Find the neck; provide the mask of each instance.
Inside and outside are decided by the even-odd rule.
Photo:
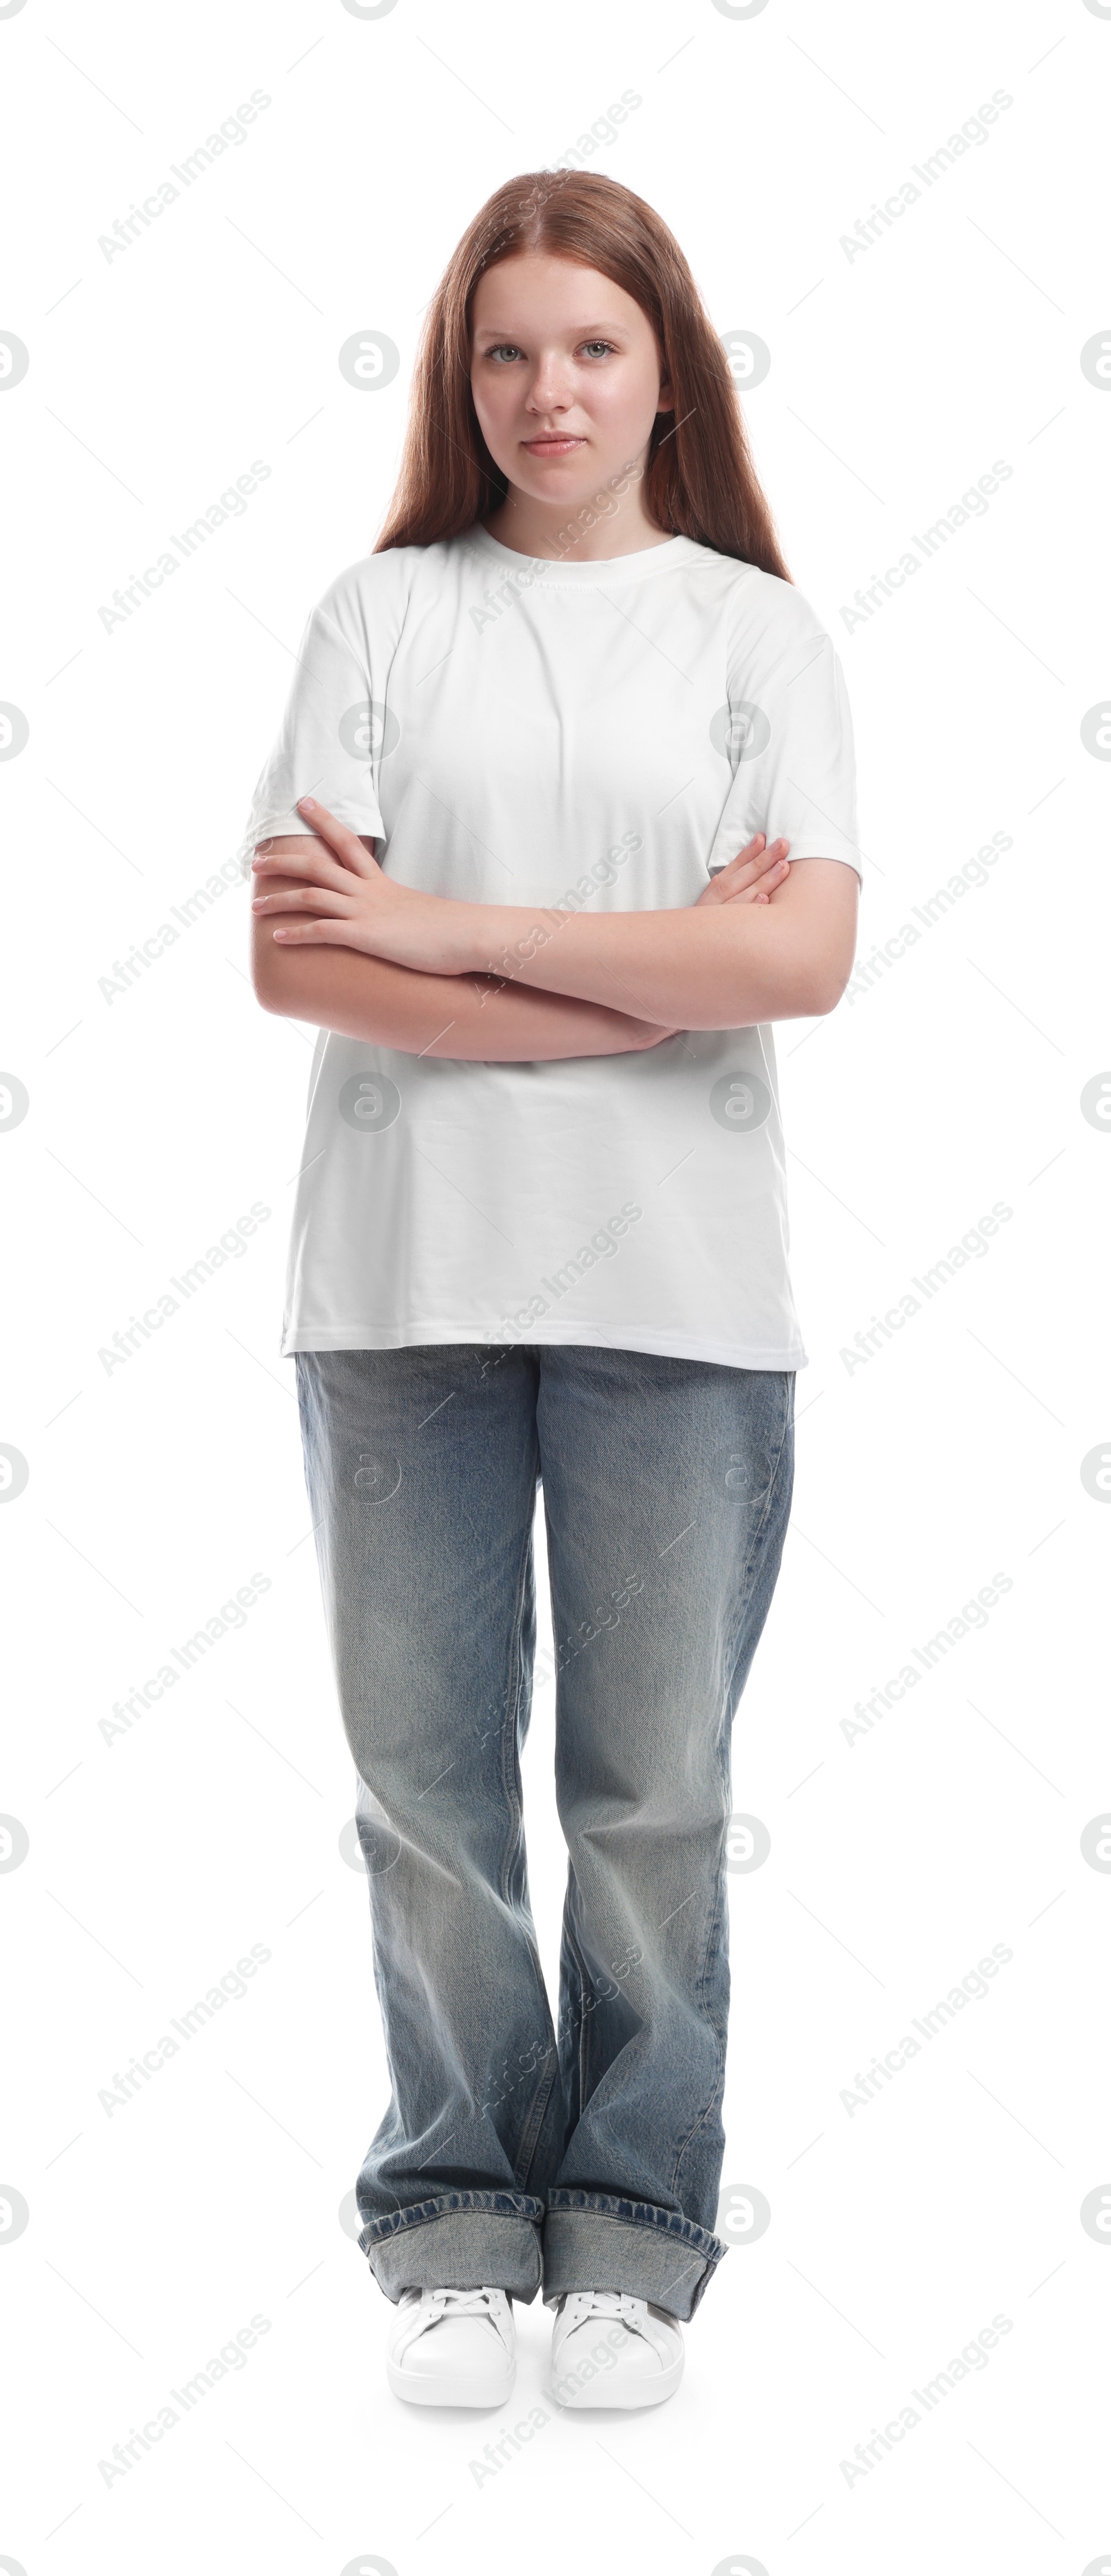
[[[553,561],[601,561],[652,548],[668,541],[668,535],[648,518],[642,505],[640,483],[635,481],[623,495],[606,486],[582,501],[557,507],[539,502],[511,485],[500,507],[484,523],[488,534],[507,548],[535,558]]]

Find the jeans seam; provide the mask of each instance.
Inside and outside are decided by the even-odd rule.
[[[742,1603],[746,1597],[747,1587],[757,1549],[764,1536],[771,1511],[791,1417],[791,1395],[792,1373],[782,1372],[784,1404],[779,1439],[766,1490],[760,1523],[751,1534],[742,1583]],[[742,1622],[738,1619],[738,1634]]]
[[[373,2242],[380,2245],[393,2244],[417,2227],[434,2224],[446,2218],[492,2216],[535,2229],[543,2223],[543,2205],[537,2217],[523,2211],[498,2209],[494,2204],[507,2194],[495,2188],[484,2194],[474,2191],[436,2196],[442,2205],[433,2206],[428,2203],[410,2205],[394,2212],[384,2213],[377,2219],[364,2222],[364,2232],[371,2234]],[[519,2193],[517,2197],[537,2200],[538,2195]],[[372,2233],[376,2229],[383,2231],[376,2236]]]
[[[639,2216],[634,2212],[627,2217],[621,2210],[590,2207],[583,2209],[552,2208],[550,2198],[545,2219],[564,2216],[611,2220],[623,2225],[635,2225],[654,2235],[672,2239],[680,2235],[693,2253],[701,2253],[703,2249],[692,2242],[691,2237],[681,2231],[693,2230],[698,2236],[715,2242],[713,2231],[701,2227],[697,2221],[690,2220],[682,2212],[663,2212],[670,2224],[661,2228],[658,2219]],[[629,2194],[585,2194],[586,2199],[632,2199]]]
[[[738,1647],[743,1634],[754,1566],[766,1533],[776,1491],[791,1418],[792,1374],[781,1372],[783,1403],[779,1439],[766,1491],[760,1523],[751,1535],[741,1582],[738,1612],[730,1651],[729,1672],[735,1671]],[[670,2187],[679,2199],[679,2178],[684,2160],[692,2144],[719,2106],[723,2092],[727,2035],[715,2029],[716,2061],[713,2089],[705,2105],[677,2146]],[[700,2014],[709,2022],[704,2000],[708,1966],[715,1934],[719,1935],[724,1911],[725,1872],[722,1864],[729,1828],[725,1817],[715,1872],[715,1898],[695,1990]]]

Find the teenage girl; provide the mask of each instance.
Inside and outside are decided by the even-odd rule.
[[[308,619],[283,724],[256,791],[243,851],[254,872],[254,987],[262,1008],[317,1027],[281,1349],[295,1358],[305,1461],[339,1701],[352,1753],[392,2096],[357,2179],[362,2249],[393,2308],[387,2370],[397,2396],[425,2404],[498,2405],[513,2386],[513,2299],[554,2309],[553,2389],[566,2405],[646,2406],[671,2395],[683,2369],[682,2333],[726,2249],[716,2233],[728,1992],[725,1864],[731,1719],[770,1605],[790,1510],[795,1371],[806,1362],[788,1276],[784,1160],[771,1023],[831,1012],[851,971],[859,880],[850,720],[836,651],[786,569],[749,454],[729,366],[677,242],[647,203],[601,175],[554,171],[502,186],[466,230],[428,307],[398,488],[375,550],[336,578]],[[570,1861],[554,2024],[530,1911],[519,1777],[535,1642],[532,1524],[542,1485],[557,1666],[555,1780]]]

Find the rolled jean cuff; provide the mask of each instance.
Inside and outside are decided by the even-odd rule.
[[[396,2304],[406,2289],[499,2287],[526,2305],[534,2299],[541,2280],[541,2236],[545,2204],[531,2196],[505,2191],[461,2190],[391,2212],[364,2225],[357,2240],[383,2293]]]
[[[585,2289],[611,2289],[644,2299],[683,2321],[691,2317],[728,2246],[692,2221],[648,2203],[606,2194],[554,2189],[549,2194],[544,2229],[544,2304],[553,2305],[562,2294]]]

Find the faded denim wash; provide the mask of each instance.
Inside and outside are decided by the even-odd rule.
[[[393,2095],[357,2178],[362,2249],[388,2298],[408,2288],[500,2286],[522,2302],[586,2288],[622,2290],[689,2318],[726,2248],[714,2232],[724,2140],[721,2119],[729,1984],[725,1861],[731,1719],[771,1602],[791,1504],[795,1376],[598,1347],[453,1344],[295,1354],[305,1461],[340,1708],[357,1769],[357,1827],[368,1873],[376,1975]],[[529,1902],[519,1757],[528,1724],[535,1636],[533,1525],[538,1481],[543,1487],[557,1672],[555,1787],[569,1858],[557,2022],[554,2029]]]

